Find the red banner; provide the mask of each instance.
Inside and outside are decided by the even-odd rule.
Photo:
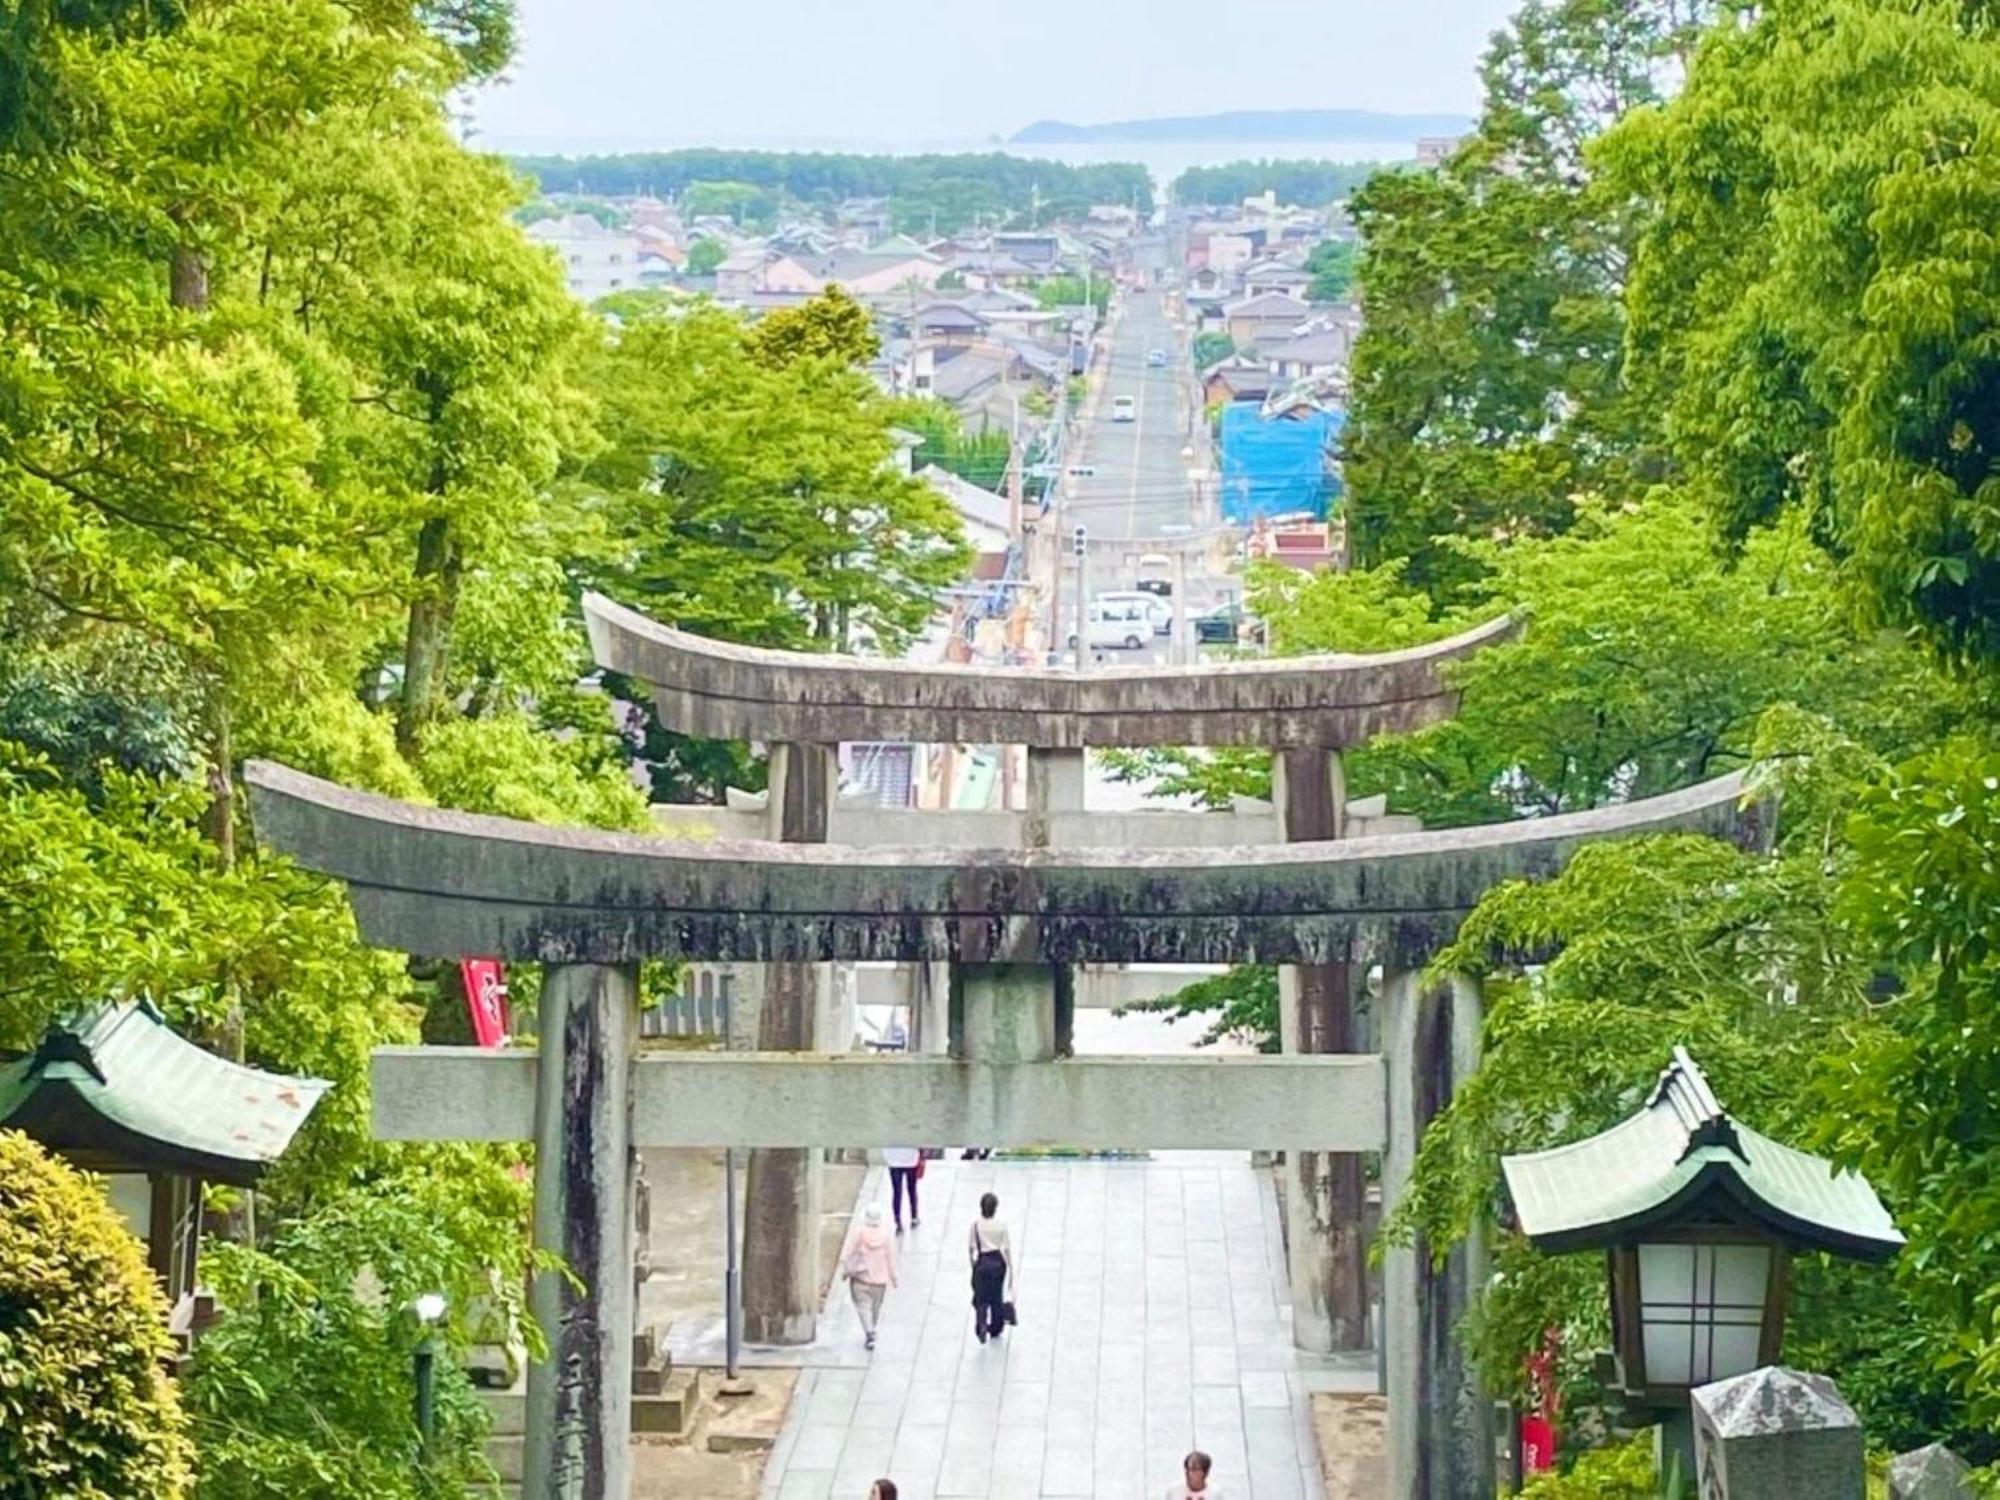
[[[462,982],[472,1028],[478,1045],[483,1048],[498,1048],[506,1043],[508,1031],[502,964],[495,960],[463,960],[460,965]]]
[[[1555,1435],[1553,1427],[1547,1419],[1539,1415],[1528,1415],[1521,1420],[1520,1447],[1523,1474],[1530,1475],[1552,1469],[1555,1464]]]

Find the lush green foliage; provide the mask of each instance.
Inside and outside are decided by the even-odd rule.
[[[773,364],[758,336],[727,311],[701,306],[679,316],[639,317],[625,324],[593,369],[605,445],[578,472],[576,489],[619,540],[594,570],[602,585],[658,616],[703,633],[764,643],[845,645],[867,636],[894,646],[923,625],[936,589],[959,576],[966,558],[957,519],[939,492],[889,466],[891,409],[845,358],[800,357]]]
[[[694,240],[688,247],[686,266],[687,274],[691,276],[705,276],[713,274],[718,266],[728,257],[728,249],[720,240],[703,237]]]
[[[1329,238],[1315,246],[1308,256],[1305,268],[1314,276],[1306,292],[1308,300],[1319,302],[1341,302],[1348,298],[1355,282],[1358,253],[1354,242]]]
[[[1615,181],[1651,210],[1632,273],[1634,378],[1665,405],[1673,450],[1734,536],[1792,505],[1811,514],[1817,533],[1847,559],[1874,617],[1918,627],[1939,647],[1968,660],[2000,656],[2000,424],[2000,355],[1990,334],[2000,311],[2000,253],[1990,229],[2000,205],[2000,45],[1989,8],[1930,0],[1894,8],[1848,0],[1786,0],[1704,40],[1685,93],[1661,110],[1639,112],[1605,144]]]
[[[1191,342],[1191,352],[1194,365],[1199,369],[1206,369],[1237,352],[1234,342],[1227,333],[1211,331],[1197,334]]]
[[[502,1326],[518,1318],[525,1275],[526,1185],[476,1152],[456,1147],[425,1161],[412,1152],[407,1166],[284,1226],[267,1252],[227,1243],[210,1247],[205,1273],[233,1313],[200,1341],[185,1389],[202,1455],[201,1495],[219,1500],[269,1500],[306,1494],[340,1500],[457,1495],[493,1476],[481,1453],[487,1418],[453,1356],[464,1348],[467,1309],[486,1306]],[[419,1464],[411,1358],[421,1334],[409,1309],[417,1296],[442,1292],[451,1311],[436,1368],[436,1425],[428,1463]],[[470,1259],[466,1247],[484,1243],[484,1256]]]
[[[912,454],[913,467],[919,470],[933,464],[996,493],[1005,487],[1010,450],[1008,433],[990,429],[969,434],[955,409],[940,401],[911,397],[892,404],[893,424],[923,437],[924,441]]]
[[[1624,335],[1622,278],[1636,232],[1627,198],[1585,170],[1585,148],[1622,109],[1651,99],[1706,5],[1531,0],[1496,38],[1484,67],[1486,99],[1479,130],[1440,170],[1381,172],[1353,200],[1365,244],[1360,267],[1366,325],[1355,349],[1350,419],[1343,439],[1352,546],[1364,563],[1408,557],[1410,580],[1446,599],[1477,573],[1470,560],[1432,540],[1446,535],[1504,538],[1558,533],[1571,525],[1579,498],[1596,492],[1619,500],[1659,476],[1654,409],[1633,399],[1621,379],[1618,354]]]
[[[0,1131],[0,1495],[12,1500],[57,1494],[87,1500],[120,1500],[141,1494],[175,1500],[190,1489],[191,1449],[176,1390],[161,1371],[169,1349],[164,1303],[141,1250],[94,1183],[17,1132]]]
[[[831,286],[799,306],[771,312],[752,327],[746,338],[751,356],[767,366],[784,367],[803,359],[828,359],[843,365],[863,365],[877,355],[880,345],[868,312],[839,286]]]
[[[1267,190],[1275,193],[1280,202],[1318,208],[1348,197],[1379,170],[1379,163],[1267,159],[1187,168],[1173,180],[1169,193],[1176,203],[1232,207]]]
[[[1112,281],[1109,276],[1092,276],[1087,284],[1081,274],[1065,274],[1046,279],[1036,284],[1033,291],[1043,308],[1090,305],[1096,309],[1101,318],[1108,310]]]
[[[756,189],[775,197],[827,209],[855,196],[887,198],[898,230],[950,232],[977,221],[1026,221],[1038,202],[1044,217],[1079,214],[1095,203],[1135,203],[1143,213],[1152,211],[1151,179],[1142,166],[1118,163],[1073,167],[1057,162],[999,154],[893,156],[691,149],[678,151],[575,157],[528,156],[511,158],[511,166],[550,187],[612,197],[646,193],[682,196],[698,185]]]

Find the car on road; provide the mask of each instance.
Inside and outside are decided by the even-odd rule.
[[[1090,608],[1086,616],[1084,648],[1089,650],[1116,649],[1137,650],[1144,646],[1153,634],[1153,625],[1146,607],[1135,602],[1099,602]],[[1072,650],[1078,649],[1076,636],[1072,632],[1069,643]]]
[[[1147,358],[1148,367],[1160,368],[1165,366],[1167,362],[1167,354],[1165,350],[1157,348],[1149,351]]]
[[[1174,564],[1172,557],[1162,553],[1147,553],[1138,559],[1138,577],[1135,585],[1137,589],[1164,599],[1171,598],[1173,590],[1172,579]]]
[[[1136,420],[1136,399],[1129,395],[1123,395],[1113,398],[1111,420],[1115,422],[1132,422]]]
[[[1197,644],[1250,644],[1261,640],[1262,623],[1246,611],[1240,601],[1231,600],[1192,616],[1195,638]]]
[[[1165,636],[1171,633],[1174,615],[1171,605],[1163,598],[1150,591],[1142,583],[1132,591],[1108,590],[1093,597],[1091,606],[1138,605],[1150,621],[1154,635]]]

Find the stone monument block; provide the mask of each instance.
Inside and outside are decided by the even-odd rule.
[[[1819,1500],[1864,1500],[1864,1445],[1860,1420],[1829,1378],[1815,1374],[1773,1366],[1694,1389],[1691,1395],[1701,1500],[1774,1500],[1779,1497]]]
[[[1889,1467],[1889,1487],[1891,1500],[1971,1500],[1974,1494],[1968,1477],[1970,1465],[1944,1445],[1935,1443],[1894,1457]]]

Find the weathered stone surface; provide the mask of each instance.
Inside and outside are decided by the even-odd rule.
[[[564,964],[545,973],[539,1004],[540,1069],[536,1075],[532,1115],[537,1151],[534,1210],[535,1243],[560,1257],[565,1269],[536,1271],[531,1287],[531,1308],[549,1343],[548,1359],[530,1363],[527,1382],[524,1493],[534,1500],[591,1500],[628,1494],[632,1377],[633,1269],[631,1223],[630,1064],[636,1041],[637,974],[632,968]]]
[[[1888,1473],[1890,1500],[1973,1500],[1974,1493],[1969,1480],[1970,1465],[1943,1444],[1935,1443],[1897,1456],[1891,1462]]]
[[[1477,1232],[1452,1250],[1440,1267],[1421,1235],[1411,1247],[1389,1249],[1384,1262],[1383,1338],[1389,1403],[1388,1494],[1418,1500],[1488,1500],[1496,1491],[1493,1407],[1459,1334],[1461,1322],[1487,1283],[1488,1259],[1484,1235]],[[1384,1213],[1392,1213],[1407,1189],[1417,1147],[1425,1130],[1477,1068],[1484,1001],[1478,981],[1459,975],[1433,993],[1422,992],[1415,972],[1390,969],[1383,974],[1383,1034],[1388,1084],[1388,1140],[1382,1167]]]
[[[1863,1500],[1865,1479],[1863,1435],[1859,1419],[1829,1378],[1817,1374],[1773,1366],[1697,1388],[1691,1394],[1700,1494],[1718,1500],[1770,1500],[1774,1497],[1811,1497],[1815,1500]]]
[[[1071,1058],[1054,1062],[985,1063],[944,1057],[679,1052],[640,1056],[632,1066],[631,1136],[638,1148],[830,1145],[877,1148],[920,1140],[1016,1147],[1048,1146],[1242,1149],[1315,1146],[1348,1151],[1378,1150],[1384,1142],[1385,1083],[1381,1058],[1367,1056]],[[380,1139],[517,1140],[531,1132],[539,1061],[532,1049],[377,1048],[372,1061],[373,1128]]]
[[[420,807],[352,790],[260,762],[247,771],[260,839],[311,868],[347,882],[364,937],[374,945],[425,955],[606,962],[679,957],[754,961],[937,958],[976,962],[1328,962],[1353,953],[1407,966],[1427,960],[1489,887],[1506,879],[1549,877],[1587,840],[1673,830],[1753,840],[1762,832],[1760,809],[1739,809],[1740,774],[1622,807],[1486,827],[1240,849],[1014,851],[688,842],[592,830],[564,829]]]
[[[1359,1154],[1289,1152],[1281,1185],[1287,1196],[1287,1260],[1293,1299],[1293,1333],[1296,1346],[1315,1352],[1366,1349],[1371,1339],[1367,1262],[1365,1164]],[[1279,973],[1281,1044],[1287,1053],[1331,1054],[1366,1052],[1357,1024],[1357,993],[1368,968],[1351,953],[1326,963],[1284,966]],[[1322,843],[1347,837],[1350,830],[1343,764],[1338,751],[1310,745],[1283,749],[1273,759],[1273,801],[1285,841]]]
[[[1383,733],[1408,731],[1451,715],[1458,695],[1443,682],[1440,667],[1509,636],[1517,626],[1505,616],[1431,646],[1367,656],[1334,654],[1181,667],[1100,669],[1087,672],[937,666],[740,646],[674,630],[600,596],[589,595],[583,606],[597,662],[651,685],[662,722],[680,732],[708,737],[833,743],[874,740],[1016,744],[1047,747],[1187,745],[1359,745]]]

